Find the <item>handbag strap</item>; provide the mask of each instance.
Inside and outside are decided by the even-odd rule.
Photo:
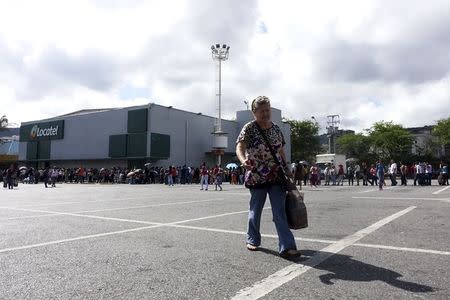
[[[274,150],[271,145],[271,144],[268,139],[266,135],[263,131],[262,129],[256,121],[254,121],[256,126],[263,138],[267,146],[268,146],[271,153],[276,163],[281,167],[283,167],[283,166],[277,157]]]

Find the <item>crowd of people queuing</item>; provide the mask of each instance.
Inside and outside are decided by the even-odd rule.
[[[297,185],[307,185],[308,181],[311,186],[316,186],[321,185],[323,179],[325,185],[343,185],[346,179],[349,185],[360,185],[360,181],[363,186],[378,186],[381,190],[386,183],[385,177],[389,178],[393,186],[398,185],[397,178],[400,177],[400,184],[406,186],[408,183],[408,179],[413,181],[413,186],[420,185],[420,186],[431,185],[432,178],[437,178],[439,185],[449,185],[448,177],[449,175],[448,164],[441,162],[437,170],[434,170],[432,165],[426,162],[418,162],[408,165],[402,163],[398,164],[392,160],[386,165],[382,160],[378,160],[375,164],[352,162],[345,167],[341,164],[336,166],[330,163],[325,165],[322,169],[316,164],[309,165],[298,161],[291,165],[291,171]]]
[[[39,169],[23,167],[18,167],[17,163],[13,163],[9,168],[0,169],[0,180],[5,188],[12,189],[19,183],[32,184],[43,183],[45,187],[55,187],[57,183],[69,183],[82,184],[86,183],[133,184],[164,184],[171,186],[178,184],[201,184],[203,190],[208,190],[208,185],[213,185],[216,190],[222,190],[222,182],[228,182],[231,184],[243,184],[244,180],[244,171],[242,167],[226,168],[222,168],[217,165],[209,168],[204,162],[200,167],[180,166],[170,166],[166,167],[152,166],[131,169],[118,167],[108,168],[59,168],[55,166]]]
[[[149,184],[165,184],[171,186],[178,184],[200,184],[202,190],[208,190],[209,185],[214,186],[215,190],[222,190],[222,182],[238,185],[243,185],[245,171],[243,167],[223,168],[216,165],[211,167],[204,163],[200,167],[180,166],[171,166],[165,167],[153,166],[140,169],[130,169],[118,167],[108,168],[66,168],[50,167],[39,169],[20,167],[15,163],[8,168],[0,170],[0,178],[3,183],[4,188],[13,189],[19,182],[29,184],[44,183],[45,187],[55,187],[57,183],[96,183]],[[407,185],[409,179],[414,186],[431,185],[432,178],[438,178],[438,185],[449,185],[448,179],[449,175],[448,164],[441,162],[436,171],[432,165],[425,162],[420,162],[410,165],[400,163],[399,165],[392,160],[387,165],[380,160],[374,164],[351,162],[347,166],[327,164],[321,169],[316,163],[311,165],[298,162],[291,164],[291,171],[297,185],[309,185],[313,186],[324,185],[344,185],[344,181],[349,185],[379,186],[381,190],[386,183],[385,177],[389,177],[391,185],[397,185],[400,176],[400,185]]]

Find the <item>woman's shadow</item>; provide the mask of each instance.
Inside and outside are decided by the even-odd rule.
[[[291,261],[322,270],[328,271],[330,273],[318,276],[322,283],[329,285],[333,285],[335,280],[359,281],[363,282],[376,281],[383,281],[392,286],[411,292],[422,292],[426,293],[434,291],[432,287],[411,282],[399,280],[403,275],[394,271],[362,262],[354,259],[350,256],[319,251],[307,250],[302,250],[302,256],[299,258],[291,260]],[[259,251],[272,255],[279,256],[277,252],[266,248],[259,248]],[[313,259],[308,259],[311,257],[329,257],[317,265],[316,266]]]

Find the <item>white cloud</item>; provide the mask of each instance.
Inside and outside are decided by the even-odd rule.
[[[361,130],[380,120],[390,120],[408,126],[423,126],[450,115],[450,55],[450,2],[442,0],[424,1],[355,1],[273,1],[267,0],[211,2],[206,0],[134,1],[100,0],[61,1],[44,0],[40,1],[0,1],[0,111],[15,123],[54,116],[85,108],[127,106],[152,102],[211,115],[215,113],[214,84],[214,65],[210,55],[210,45],[217,42],[231,45],[230,59],[223,64],[223,117],[232,118],[236,109],[245,109],[244,102],[264,93],[271,98],[274,106],[282,109],[285,116],[294,119],[308,119],[314,115],[324,128],[327,114],[340,114],[343,128]],[[149,99],[141,98],[148,93]]]

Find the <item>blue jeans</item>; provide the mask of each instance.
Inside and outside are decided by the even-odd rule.
[[[273,220],[275,224],[279,239],[279,251],[280,253],[286,250],[297,249],[293,235],[288,226],[285,208],[285,194],[279,185],[274,185],[264,188],[254,189],[250,188],[251,197],[250,202],[250,208],[248,218],[248,222],[247,243],[257,246],[261,244],[260,224],[261,216],[267,195],[268,193],[272,209]]]

